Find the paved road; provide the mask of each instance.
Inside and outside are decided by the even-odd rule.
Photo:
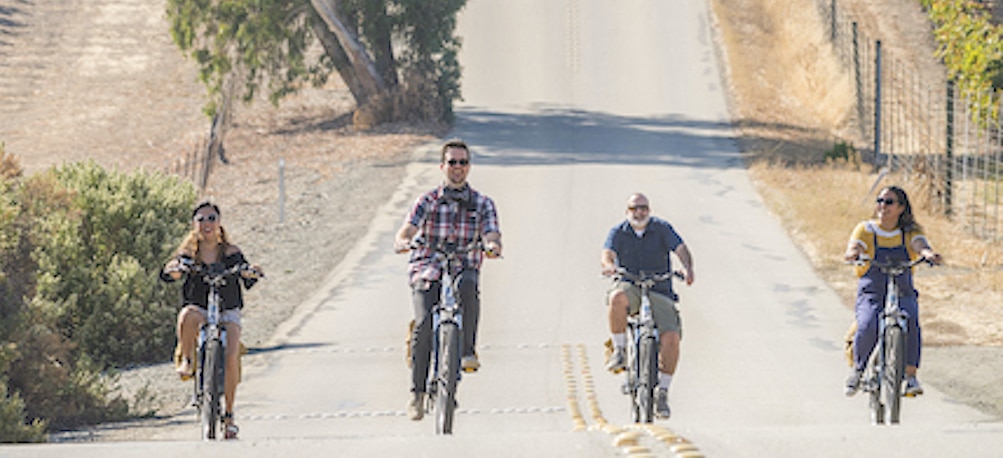
[[[206,444],[191,440],[196,428],[167,429],[155,442],[3,448],[0,455],[77,454],[174,456],[224,447],[255,456],[322,453],[348,456],[404,454],[422,456],[618,456],[627,452],[614,444],[628,423],[626,400],[618,391],[619,379],[603,372],[601,341],[607,337],[602,296],[606,285],[598,275],[598,252],[607,229],[621,220],[627,194],[639,190],[648,193],[655,213],[671,219],[696,257],[697,284],[681,290],[684,330],[683,357],[672,392],[673,418],[641,434],[639,445],[663,457],[672,454],[666,433],[685,438],[706,456],[848,456],[860,454],[992,456],[1003,444],[1003,426],[966,407],[950,403],[935,390],[905,404],[903,425],[892,428],[870,427],[864,398],[845,399],[839,390],[845,373],[840,340],[850,315],[770,216],[748,181],[733,140],[705,2],[472,0],[461,17],[465,97],[454,133],[476,147],[471,183],[498,201],[506,245],[505,260],[487,261],[482,278],[481,372],[462,380],[455,436],[435,437],[431,421],[411,422],[403,416],[408,374],[403,362],[404,326],[410,316],[403,257],[389,253],[392,236],[412,198],[440,180],[433,149],[423,150],[393,199],[377,211],[375,220],[346,261],[279,332],[268,355],[248,369],[241,393],[242,440],[235,444]]]

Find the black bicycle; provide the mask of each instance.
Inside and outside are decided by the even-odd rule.
[[[220,323],[221,305],[220,289],[231,279],[244,275],[263,279],[263,274],[244,262],[225,269],[220,263],[206,265],[194,263],[191,258],[181,258],[182,270],[191,275],[202,275],[205,282],[210,288],[207,304],[207,318],[199,330],[195,369],[193,405],[197,408],[201,426],[202,438],[206,440],[213,440],[217,438],[217,432],[223,429],[222,407],[224,395],[225,377],[226,330]]]
[[[479,240],[465,246],[458,246],[454,243],[446,243],[431,247],[436,261],[441,265],[442,274],[441,279],[440,300],[432,311],[433,325],[433,340],[431,360],[431,368],[426,385],[428,395],[425,408],[427,413],[436,412],[435,430],[437,434],[452,434],[456,404],[456,394],[461,375],[461,358],[463,334],[462,317],[462,309],[456,297],[454,285],[455,280],[451,274],[451,267],[463,264],[465,255],[470,251],[484,249]],[[417,239],[409,246],[414,249],[425,246],[425,242]]]
[[[872,261],[871,265],[888,276],[884,305],[878,321],[878,340],[868,359],[861,381],[861,390],[868,393],[872,420],[873,424],[884,424],[886,419],[889,424],[898,424],[900,420],[903,383],[905,379],[907,319],[905,312],[900,308],[898,278],[918,264],[931,261],[921,257],[914,261],[900,260]],[[863,263],[867,260],[861,260],[856,263]]]
[[[628,317],[627,335],[628,339],[626,377],[622,387],[622,392],[630,397],[631,418],[634,423],[651,423],[654,419],[654,393],[658,384],[660,339],[652,313],[650,297],[650,289],[657,283],[668,280],[672,277],[684,278],[682,274],[677,272],[655,273],[642,272],[638,275],[620,268],[613,276],[615,280],[624,279],[629,280],[641,288],[641,305],[638,313]],[[679,301],[674,294],[673,301]]]

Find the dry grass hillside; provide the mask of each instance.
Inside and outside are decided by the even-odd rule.
[[[909,192],[918,209],[918,217],[936,248],[947,258],[947,267],[919,270],[919,285],[922,295],[924,340],[927,345],[1003,345],[1003,325],[993,318],[1000,314],[1003,258],[998,247],[971,238],[945,218],[931,212],[923,193],[923,182],[916,177],[899,175],[881,176],[853,163],[819,165],[819,160],[836,138],[854,138],[849,121],[854,95],[826,37],[825,28],[811,0],[715,0],[711,2],[720,23],[720,36],[726,48],[733,96],[733,109],[759,190],[824,277],[851,303],[854,278],[839,258],[853,225],[872,214],[874,187],[901,183]],[[934,57],[934,46],[926,18],[915,0],[848,0],[839,3],[857,19],[862,31],[880,38],[893,58],[908,62],[924,74],[943,75],[943,71]],[[774,62],[778,64],[765,66],[761,62]]]

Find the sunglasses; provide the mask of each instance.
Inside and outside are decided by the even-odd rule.
[[[199,222],[205,221],[212,222],[216,222],[218,218],[218,215],[214,214],[210,214],[208,215],[198,215],[194,217],[194,221]]]
[[[893,205],[897,204],[897,201],[894,199],[889,199],[879,198],[875,200],[877,204],[880,205],[882,204]]]
[[[644,211],[649,211],[649,208],[650,209],[648,205],[636,205],[634,206],[630,206],[627,208],[631,211],[635,211],[639,210]]]
[[[451,159],[447,161],[448,165],[453,166],[458,165],[465,166],[469,164],[469,160],[465,159],[455,160],[457,159]]]

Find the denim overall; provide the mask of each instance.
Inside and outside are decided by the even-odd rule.
[[[871,264],[868,270],[858,281],[858,290],[855,310],[857,326],[854,342],[854,361],[856,370],[863,370],[867,359],[877,342],[878,334],[878,323],[884,307],[885,292],[887,285],[887,275]],[[913,286],[912,273],[910,268],[898,278],[899,294],[899,306],[907,316],[906,355],[906,365],[919,367],[921,338],[918,320],[918,294]],[[904,230],[901,234],[901,244],[895,247],[878,247],[877,232],[873,227],[875,254],[874,259],[878,261],[897,260],[909,260]]]

